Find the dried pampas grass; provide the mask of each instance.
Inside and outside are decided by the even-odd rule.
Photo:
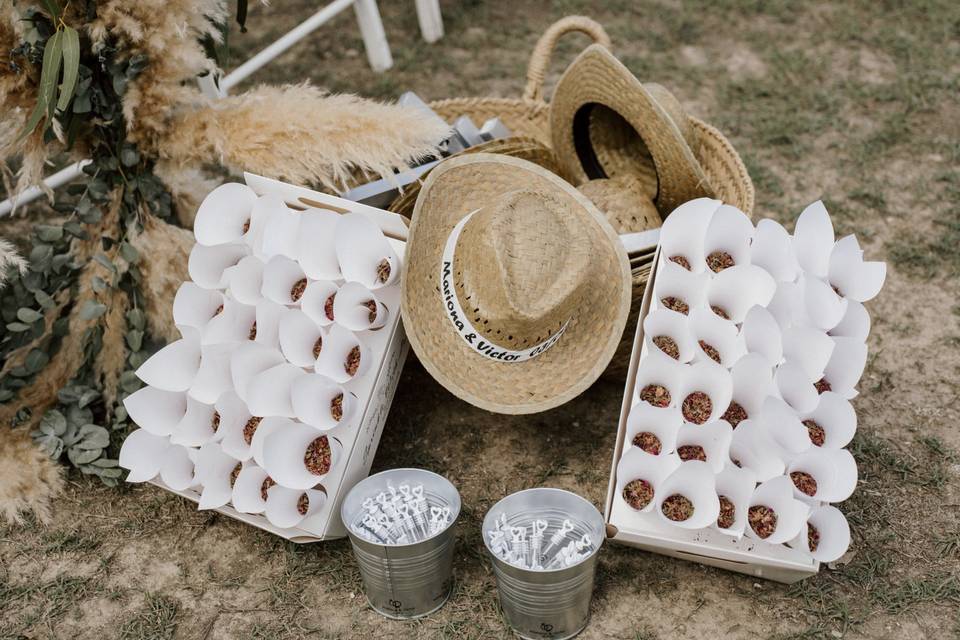
[[[25,514],[32,512],[39,522],[48,522],[51,516],[50,509],[51,500],[62,491],[64,482],[62,468],[34,444],[27,429],[22,428],[12,429],[4,425],[0,429],[0,519],[12,523],[21,523]]]
[[[0,237],[0,289],[4,286],[12,267],[21,273],[25,272],[27,268],[27,262],[17,251],[13,244]]]
[[[178,164],[191,164],[215,159],[233,172],[249,171],[299,184],[318,183],[335,190],[344,188],[354,171],[387,177],[421,158],[432,155],[450,128],[414,108],[384,104],[350,95],[330,95],[308,84],[279,87],[262,86],[244,94],[227,98],[209,106],[184,112],[167,130],[167,137],[158,149],[162,156]]]
[[[200,204],[209,193],[223,182],[219,177],[213,177],[206,174],[200,169],[192,167],[179,167],[169,162],[157,162],[154,168],[154,172],[163,182],[170,191],[172,197],[177,219],[180,225],[188,229],[192,229],[197,210]]]
[[[180,334],[173,322],[172,311],[173,300],[179,286],[188,279],[187,266],[190,251],[194,244],[194,237],[190,231],[168,224],[152,216],[144,216],[144,230],[131,239],[131,244],[141,253],[141,290],[150,334],[170,342],[180,338]]]

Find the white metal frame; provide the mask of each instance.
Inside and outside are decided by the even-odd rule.
[[[334,0],[231,72],[223,77],[206,76],[197,80],[205,95],[212,98],[223,98],[234,87],[351,5],[356,16],[370,66],[377,73],[391,69],[393,61],[376,0]],[[82,168],[91,161],[85,160],[67,166],[44,180],[45,189],[35,185],[0,203],[0,217],[7,215],[17,206],[26,204],[42,196],[46,188],[56,189],[82,176]],[[443,24],[438,0],[414,0],[422,36],[429,44],[443,37]]]

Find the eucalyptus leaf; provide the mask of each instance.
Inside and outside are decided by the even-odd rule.
[[[145,329],[145,316],[142,310],[138,308],[135,308],[128,311],[126,315],[127,322],[131,328],[141,330]]]
[[[91,389],[82,393],[78,401],[78,407],[82,409],[82,408],[86,407],[100,397],[100,392],[96,390]]]
[[[17,333],[28,331],[31,327],[30,325],[18,322],[11,322],[6,325],[7,329],[12,332]]]
[[[61,239],[63,235],[63,231],[62,227],[51,225],[38,225],[35,230],[39,239],[45,242],[54,242]]]
[[[45,46],[37,102],[20,135],[21,139],[32,132],[43,118],[48,118],[45,127],[50,125],[50,121],[56,101],[56,90],[63,59],[63,31],[58,31],[49,38]],[[55,3],[55,0],[43,0],[49,3]]]
[[[107,310],[107,306],[93,300],[87,300],[81,309],[80,314],[81,319],[86,320],[91,320],[101,317]]]
[[[25,307],[23,307],[17,310],[17,316],[20,321],[26,323],[32,323],[43,318],[42,314],[36,310]]]
[[[52,308],[56,306],[54,299],[48,294],[42,290],[38,290],[34,292],[34,298],[43,308],[48,309]]]
[[[14,397],[15,395],[14,391],[10,389],[0,389],[0,403],[6,402]]]
[[[67,426],[67,419],[60,411],[53,409],[46,412],[42,418],[39,427],[46,432],[47,430],[54,435],[61,436],[66,432]]]
[[[121,149],[120,156],[120,162],[127,167],[134,167],[139,163],[140,159],[139,151],[133,145],[126,145]]]
[[[136,263],[140,257],[138,250],[126,241],[125,241],[120,244],[120,254],[128,263]]]
[[[49,361],[49,357],[47,353],[39,348],[35,348],[29,352],[24,361],[25,367],[32,373],[37,373],[45,367]]]
[[[79,74],[80,50],[79,33],[74,29],[68,26],[63,29],[63,81],[61,85],[59,99],[57,103],[57,109],[64,112],[69,105],[75,91]]]
[[[134,372],[129,370],[122,373],[119,378],[119,382],[122,389],[128,393],[132,393],[138,390],[141,386],[141,382]]]
[[[125,333],[126,341],[130,349],[135,352],[141,350],[144,334],[144,332],[139,330],[132,330]]]
[[[103,448],[85,449],[78,446],[72,446],[67,450],[68,458],[73,465],[78,467],[82,465],[88,464],[102,456]]]
[[[55,436],[51,436],[38,432],[33,433],[34,439],[43,451],[48,454],[51,458],[56,459],[60,457],[64,448],[64,444],[62,440]]]
[[[91,286],[94,291],[98,293],[102,292],[107,289],[109,285],[101,278],[98,276],[94,276],[91,281]]]
[[[93,424],[87,424],[80,428],[81,441],[77,446],[83,449],[102,449],[109,446],[110,440],[109,432],[104,427]]]
[[[110,259],[104,254],[100,253],[94,255],[93,259],[106,268],[113,272],[116,272],[116,267]]]

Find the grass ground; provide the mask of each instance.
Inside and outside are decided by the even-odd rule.
[[[885,291],[872,304],[871,356],[856,404],[861,426],[852,448],[861,468],[861,484],[843,507],[855,533],[850,555],[793,587],[779,585],[613,545],[603,548],[588,638],[955,638],[960,636],[960,408],[957,403],[960,362],[960,103],[960,9],[946,1],[814,3],[723,1],[514,2],[443,2],[447,36],[434,46],[420,42],[411,2],[380,2],[397,66],[385,75],[369,72],[352,16],[346,13],[277,61],[255,81],[311,81],[328,89],[389,98],[411,88],[427,99],[464,95],[520,95],[527,55],[540,32],[555,19],[571,12],[591,15],[608,27],[616,52],[641,79],[659,81],[675,92],[689,111],[722,128],[745,158],[757,188],[757,214],[787,221],[818,196],[825,199],[842,232],[857,232],[870,259],[887,259],[890,269]],[[599,505],[603,502],[622,391],[620,380],[604,380],[576,401],[548,413],[525,417],[492,416],[455,400],[412,361],[404,372],[374,468],[419,465],[447,475],[460,487],[465,507],[458,534],[456,594],[440,612],[416,623],[388,622],[368,609],[347,542],[294,546],[149,487],[105,488],[74,474],[52,525],[0,528],[0,637],[60,638],[507,637],[479,532],[481,516],[499,497],[521,488],[545,484],[575,490]],[[293,26],[317,3],[289,0],[251,9],[249,33],[233,38],[236,59],[242,59]],[[560,46],[548,86],[585,41],[574,38]]]

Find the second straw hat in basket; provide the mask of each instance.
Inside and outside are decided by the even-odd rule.
[[[558,406],[585,390],[607,366],[619,343],[630,308],[630,272],[627,257],[611,225],[587,198],[559,177],[528,161],[492,154],[473,154],[445,161],[430,174],[418,198],[409,237],[403,283],[402,310],[409,341],[427,370],[451,392],[479,407],[502,413],[532,413]]]

